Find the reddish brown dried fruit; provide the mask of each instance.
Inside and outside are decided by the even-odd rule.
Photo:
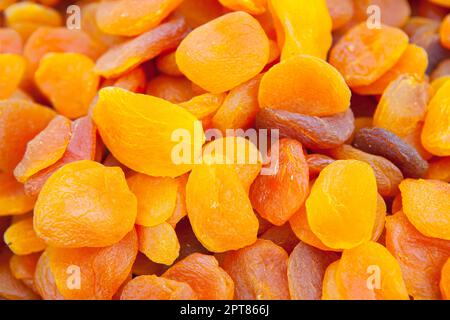
[[[306,156],[307,163],[308,163],[310,178],[315,177],[320,174],[321,171],[327,166],[333,162],[335,160],[325,155],[319,154],[311,154]]]

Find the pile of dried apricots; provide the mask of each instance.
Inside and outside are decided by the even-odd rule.
[[[28,1],[0,0],[0,233],[5,241],[0,246],[0,299],[120,299],[124,300],[193,299],[450,299],[450,0],[90,0],[80,1],[46,0]],[[207,141],[208,128],[224,134],[231,129],[279,133],[268,154],[277,150],[276,169],[272,174],[261,174],[268,164],[262,160],[260,145],[238,134]],[[234,150],[243,147],[257,155],[257,161],[218,163],[216,157],[236,160],[218,147],[225,145]],[[180,130],[189,136],[200,137],[181,144],[195,162],[175,162],[173,152],[178,146],[172,135]]]

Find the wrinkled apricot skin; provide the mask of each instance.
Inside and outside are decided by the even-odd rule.
[[[59,247],[71,248],[84,247],[102,247],[114,244],[125,236],[133,228],[137,213],[136,197],[131,192],[128,187],[122,170],[116,167],[110,168],[95,162],[86,160],[74,162],[64,166],[53,174],[47,181],[39,194],[34,213],[34,227],[38,236],[44,240],[47,244]]]
[[[443,266],[441,274],[440,287],[443,299],[448,300],[450,300],[450,259],[448,259],[444,266]]]
[[[163,75],[159,75],[149,81],[146,88],[146,94],[157,97],[161,98],[175,104],[179,104],[183,102],[186,102],[191,99],[194,95],[192,88],[192,83],[187,79],[183,77],[174,77]]]
[[[9,247],[12,252],[17,255],[27,255],[35,252],[39,252],[44,250],[46,246],[43,240],[37,237],[36,233],[33,229],[33,218],[29,218],[24,220],[17,222],[11,225],[6,231],[4,235],[4,241]]]
[[[50,268],[50,263],[47,251],[44,251],[41,255],[36,266],[34,281],[36,288],[40,296],[45,300],[64,300],[64,298],[59,291],[56,285],[55,279],[51,269]]]
[[[21,215],[30,211],[34,208],[35,203],[36,199],[34,196],[30,196],[26,195],[23,185],[16,180],[14,176],[6,173],[0,173],[0,217],[10,215]]]
[[[336,274],[339,263],[339,259],[330,264],[325,271],[323,279],[322,295],[321,298],[323,300],[344,300],[343,296],[339,289],[337,285],[336,278]]]
[[[225,15],[195,29],[181,42],[176,52],[176,62],[182,73],[194,83],[212,93],[218,93],[227,91],[249,80],[261,72],[269,58],[269,43],[266,35],[257,21],[247,13],[241,12],[233,12]]]
[[[258,15],[264,13],[267,9],[267,0],[219,0],[220,3],[224,6],[230,9],[237,11],[244,11],[253,15]]]
[[[26,62],[24,58],[16,54],[4,53],[0,55],[0,99],[6,99],[10,97],[18,87],[22,79],[25,72]]]

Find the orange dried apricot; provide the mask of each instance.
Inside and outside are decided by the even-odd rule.
[[[22,56],[15,54],[8,53],[0,54],[0,99],[7,99],[17,90],[20,83],[25,73],[26,64],[26,60]]]
[[[322,295],[321,298],[323,300],[344,300],[342,294],[341,294],[337,285],[336,277],[337,269],[339,264],[339,260],[333,262],[329,265],[325,271],[323,279]]]
[[[450,49],[450,14],[446,16],[442,22],[440,29],[440,35],[441,43],[445,48]]]
[[[205,93],[200,95],[196,96],[189,100],[178,104],[193,114],[197,119],[202,120],[203,126],[205,128],[211,123],[212,126],[217,128],[211,120],[221,106],[227,94],[223,93],[217,94]]]
[[[267,9],[267,0],[219,0],[220,3],[224,6],[232,10],[237,11],[244,11],[250,14],[254,15],[258,15],[264,13]]]
[[[447,157],[443,158],[436,158],[431,160],[430,163],[426,178],[428,179],[446,181],[444,182],[450,183],[450,157]]]
[[[305,55],[298,55],[273,66],[262,78],[259,90],[259,103],[261,108],[270,108],[283,110],[313,116],[328,116],[343,112],[349,108],[351,93],[342,76],[334,67],[321,59]]]
[[[161,98],[170,102],[176,104],[187,101],[194,97],[191,82],[187,79],[183,77],[173,77],[165,75],[159,75],[150,80],[147,84],[146,94]]]
[[[235,12],[226,14],[195,29],[181,42],[176,52],[176,62],[182,73],[193,82],[211,93],[218,93],[227,91],[249,80],[262,71],[269,58],[269,44],[267,36],[257,20],[245,12]]]
[[[235,299],[240,300],[285,300],[290,298],[287,273],[288,256],[285,250],[268,240],[257,240],[254,244],[236,251],[230,251],[224,254],[221,264],[225,270],[231,277],[235,283],[234,294]]]
[[[49,245],[66,248],[89,247],[102,247],[114,244],[124,237],[134,226],[137,213],[137,203],[136,198],[128,188],[122,169],[115,167],[106,167],[96,162],[85,160],[67,164],[53,174],[45,183],[39,195],[34,212],[34,227],[37,234]]]
[[[26,195],[25,193],[24,186],[16,180],[14,176],[7,173],[0,173],[0,216],[11,215],[20,215],[32,210],[34,206],[36,199],[35,197]]]
[[[446,240],[450,240],[450,185],[444,182],[435,180],[421,180],[406,179],[400,184],[400,188],[402,196],[403,211],[413,225],[424,235],[430,237],[438,238]]]
[[[173,51],[168,53],[159,55],[156,59],[155,63],[156,67],[160,72],[170,76],[182,76],[183,74],[179,69],[177,64],[176,63],[176,53],[177,52]]]
[[[34,282],[37,290],[42,299],[47,300],[64,300],[64,298],[59,291],[56,285],[55,279],[51,269],[50,268],[50,263],[48,253],[46,250],[40,257],[37,264],[34,278]]]
[[[161,264],[172,265],[179,255],[180,246],[175,231],[171,225],[165,222],[164,223],[152,227],[136,226],[139,244],[139,251],[146,255],[151,261]]]
[[[450,258],[449,258],[442,268],[440,284],[441,294],[442,292],[442,298],[446,300],[450,300]]]
[[[234,284],[232,279],[219,265],[215,257],[198,253],[195,253],[188,256],[174,265],[161,276],[168,279],[186,283],[190,286],[197,296],[198,300],[232,300],[234,295]]]
[[[21,54],[23,49],[22,39],[21,38],[19,34],[15,30],[8,28],[0,28],[0,54],[8,53],[15,54]]]
[[[123,300],[196,300],[196,295],[190,286],[186,283],[167,279],[153,275],[143,275],[135,278],[128,282],[123,289],[120,299]]]
[[[374,15],[374,11],[368,11],[370,6],[376,6],[379,10],[380,14],[381,22],[386,25],[396,27],[402,27],[407,21],[411,14],[411,9],[410,5],[407,0],[353,0],[355,9],[355,17],[358,22],[366,21],[366,20],[370,19],[370,15]]]
[[[26,255],[13,255],[10,259],[9,264],[11,271],[12,275],[17,279],[22,281],[26,285],[30,288],[36,293],[38,293],[34,281],[34,276],[36,269],[38,261],[42,253],[33,253]]]
[[[142,93],[146,90],[147,81],[145,72],[142,67],[138,67],[124,74],[118,78],[114,81],[113,86],[118,87],[136,93]]]
[[[373,170],[367,163],[357,160],[339,160],[327,166],[320,174],[313,186],[306,202],[307,219],[312,231],[326,246],[336,249],[348,249],[353,248],[371,239],[375,222],[377,202],[377,189],[376,180]]]
[[[33,218],[31,217],[12,224],[6,231],[4,234],[4,240],[12,252],[17,255],[27,255],[32,253],[39,252],[44,250],[46,246],[43,240],[38,237],[35,232],[33,228]]]
[[[224,9],[222,5],[216,0],[184,0],[180,5],[175,11],[177,15],[178,14],[182,15],[186,20],[188,25],[193,29],[210,21],[220,16],[224,13]]]
[[[273,241],[271,242],[281,247],[289,254],[292,252],[295,247],[299,242],[299,240],[294,233],[289,223],[285,223],[284,225],[280,226],[273,226],[259,236],[260,239]]]
[[[332,29],[335,30],[345,26],[352,18],[354,14],[354,5],[353,0],[327,0],[327,5],[330,15],[332,19]]]
[[[175,207],[171,216],[165,222],[169,223],[174,229],[180,221],[187,215],[186,200],[186,187],[188,179],[188,173],[177,178],[176,179],[178,185],[176,198]]]

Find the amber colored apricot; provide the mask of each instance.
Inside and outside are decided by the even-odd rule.
[[[225,99],[226,95],[225,93],[215,94],[207,93],[203,93],[205,94],[198,95],[187,101],[178,104],[193,114],[198,120],[202,120],[203,127],[211,121],[211,119],[219,108],[220,108]],[[214,124],[213,127],[218,128]]]
[[[199,300],[232,300],[234,295],[234,284],[232,279],[219,265],[215,257],[198,253],[194,253],[180,261],[167,270],[162,276],[165,278],[186,283],[191,287],[196,294]]]
[[[440,35],[441,43],[445,48],[450,49],[450,14],[446,16],[442,22],[440,29]]]
[[[361,300],[409,300],[408,294],[399,264],[392,254],[383,246],[375,242],[369,241],[352,249],[344,250],[343,254],[336,270],[336,277],[337,285],[344,298],[352,300],[356,299]]]
[[[183,74],[193,82],[210,92],[215,93],[225,92],[249,80],[261,72],[269,58],[269,43],[266,35],[257,20],[245,12],[235,12],[226,14],[195,29],[182,41],[176,52],[176,62]]]
[[[407,21],[411,14],[411,9],[410,5],[407,0],[354,0],[355,17],[358,22],[366,21],[372,19],[376,15],[374,9],[370,10],[371,6],[376,6],[380,13],[379,15],[382,23],[389,26],[396,27],[402,27]]]
[[[367,163],[357,160],[339,160],[327,166],[320,174],[313,186],[306,202],[307,219],[313,233],[327,246],[336,249],[347,249],[352,248],[371,239],[375,221],[377,202],[377,192],[376,179],[373,170]]]
[[[450,157],[447,157],[443,158],[437,158],[433,159],[428,163],[430,163],[426,178],[428,179],[435,180],[440,180],[445,182],[450,183]]]
[[[212,127],[221,130],[224,134],[227,129],[247,129],[252,125],[259,110],[258,97],[259,86],[262,76],[258,75],[252,79],[231,90],[226,97],[223,103],[217,111],[212,119]]]
[[[186,174],[176,178],[176,180],[178,185],[176,198],[175,207],[171,216],[165,222],[169,223],[174,229],[180,221],[187,215],[186,200],[186,187],[189,175]]]
[[[331,252],[325,252],[301,242],[293,250],[289,257],[287,273],[288,277],[290,295],[293,300],[320,300],[322,296],[323,281],[326,270],[330,264],[339,258],[338,254]]]
[[[343,297],[338,288],[336,279],[336,275],[339,263],[339,260],[333,262],[329,265],[325,271],[323,279],[322,295],[321,298],[323,300],[343,300]]]
[[[271,226],[270,228],[260,235],[259,239],[270,240],[275,244],[282,247],[289,255],[295,247],[299,242],[299,240],[293,231],[289,223],[285,223],[284,225],[280,226]]]
[[[10,258],[9,263],[10,269],[12,274],[16,279],[20,280],[30,288],[36,293],[38,293],[37,289],[34,282],[34,276],[36,269],[37,264],[41,254],[40,252],[38,253],[34,253],[26,255],[14,255]]]
[[[402,197],[403,210],[408,219],[420,232],[426,236],[447,240],[450,240],[450,185],[442,181],[432,180],[421,180],[406,179],[400,185]]]
[[[26,66],[26,60],[22,56],[15,54],[8,53],[0,54],[0,99],[7,99],[17,90],[20,83],[24,75]]]
[[[377,183],[378,191],[381,195],[387,197],[394,196],[399,192],[398,187],[403,179],[403,175],[399,169],[390,161],[382,157],[363,152],[349,145],[342,145],[342,146],[328,151],[329,155],[338,160],[347,160],[351,159],[358,160],[368,163],[372,168],[374,172]]]
[[[449,79],[450,81],[450,75],[446,75],[448,76],[443,76],[434,80],[430,83],[431,89],[432,87],[433,94],[437,92]]]
[[[67,248],[88,247],[99,247],[111,245],[119,241],[133,228],[137,213],[137,201],[133,193],[129,190],[122,170],[116,167],[106,167],[96,162],[85,160],[67,164],[53,174],[46,182],[39,194],[34,213],[34,227],[37,235],[50,245]]]
[[[62,26],[63,20],[59,12],[55,9],[28,1],[17,3],[10,6],[5,10],[5,22],[7,26],[17,31],[25,41],[34,31],[40,27],[58,27]]]
[[[244,11],[250,14],[255,15],[259,15],[263,13],[267,10],[267,0],[219,0],[220,3],[227,8],[228,8],[235,11]]]
[[[25,213],[33,209],[36,199],[35,197],[26,195],[23,185],[16,180],[13,175],[5,173],[0,173],[0,216],[11,215],[20,215]]]
[[[236,172],[231,168],[227,166],[214,164],[202,164],[194,167],[189,177],[186,189],[186,201],[189,220],[198,239],[204,247],[213,252],[222,252],[230,250],[236,250],[245,246],[252,244],[256,239],[258,228],[258,221],[254,214],[246,191]]]
[[[0,54],[8,53],[13,54],[21,54],[23,49],[22,40],[19,34],[14,29],[6,28],[0,28]]]
[[[33,175],[41,170],[46,168],[53,164],[60,159],[61,159],[65,152],[71,136],[71,122],[66,118],[62,116],[55,116],[47,127],[31,140],[29,141],[23,158],[14,170],[14,174],[17,180],[23,183]]]
[[[327,0],[327,5],[330,15],[332,19],[332,30],[336,30],[346,25],[352,18],[354,14],[354,5],[353,0]]]
[[[44,129],[55,115],[53,111],[40,105],[35,104],[31,102],[22,100],[0,101],[0,152],[2,155],[0,158],[0,170],[4,172],[12,172],[22,158],[26,148],[27,142]]]
[[[117,1],[104,1],[97,7],[96,19],[98,26],[102,31],[108,34],[127,36],[135,36],[143,33],[159,25],[183,0],[119,0]]]
[[[441,156],[450,156],[450,83],[448,80],[436,93],[431,100],[428,106],[427,112],[421,138],[422,143],[426,150],[434,155]]]
[[[331,33],[332,27],[332,20],[329,13],[326,0],[317,0],[312,6],[309,0],[289,0],[285,1],[269,0],[269,8],[274,20],[275,27],[277,32],[277,40],[282,51],[281,60],[284,60],[300,54],[311,55],[325,60],[332,43],[332,37]]]
[[[303,204],[306,199],[309,188],[308,184],[309,180],[309,174],[308,165],[305,158],[302,145],[298,141],[290,139],[283,139],[275,146],[279,151],[277,173],[270,175],[259,175],[250,188],[250,197],[253,207],[261,216],[270,222],[275,225],[282,225],[287,222],[290,218]],[[271,157],[274,150],[274,146],[271,147]]]
[[[161,98],[170,102],[176,104],[187,101],[194,97],[191,82],[187,79],[183,77],[173,77],[165,75],[159,75],[148,82],[146,90],[146,94]]]
[[[156,59],[155,63],[156,67],[160,72],[170,76],[182,76],[183,74],[179,69],[176,63],[176,53],[177,52],[174,51],[159,55]]]
[[[134,229],[121,240],[115,244],[104,248],[62,248],[50,247],[47,249],[51,272],[53,273],[57,288],[61,293],[65,299],[86,300],[104,300],[111,299],[121,285],[127,278],[130,273],[138,251],[138,245],[137,236]],[[78,282],[72,278],[74,275],[80,277]]]
[[[142,67],[138,67],[134,69],[122,75],[122,76],[115,80],[113,86],[119,87],[126,90],[136,93],[142,93],[146,90],[147,81],[145,72]]]
[[[136,227],[139,243],[139,251],[143,253],[152,261],[161,264],[172,265],[179,255],[180,246],[175,231],[171,225],[165,222],[164,222],[156,226],[150,227],[138,226]]]
[[[441,295],[439,288],[439,283],[442,267],[450,255],[450,241],[427,237],[420,233],[408,220],[404,213],[400,211],[394,215],[387,217],[386,231],[386,243],[387,247],[396,258],[400,264],[408,292],[415,300],[430,299],[439,299]]]
[[[0,298],[10,300],[37,300],[38,296],[29,288],[21,281],[15,278],[12,273],[10,269],[9,262],[11,256],[9,252],[4,248],[0,248]]]
[[[103,141],[110,151],[121,163],[134,170],[151,176],[167,176],[174,177],[179,176],[191,170],[195,159],[201,154],[201,146],[204,140],[204,135],[201,126],[193,115],[182,107],[170,103],[162,99],[146,95],[135,94],[119,88],[102,88],[99,92],[99,98],[93,110],[93,117]],[[174,140],[173,133],[179,133]],[[189,133],[186,139],[186,132]]]
[[[351,88],[359,94],[368,95],[373,95],[382,94],[389,85],[401,75],[410,75],[419,80],[423,79],[428,66],[428,59],[427,52],[422,48],[413,44],[407,46],[405,51],[396,64],[388,71],[373,83],[365,86]]]
[[[12,252],[17,255],[27,255],[32,253],[39,252],[44,250],[46,246],[43,240],[38,237],[35,232],[33,228],[33,218],[30,218],[17,222],[11,225],[6,231],[4,235],[4,240]]]
[[[268,240],[257,240],[254,244],[236,251],[225,252],[221,265],[231,277],[235,283],[234,294],[235,299],[240,300],[285,300],[290,298],[288,283],[287,272],[288,256],[285,250]]]
[[[442,298],[446,300],[450,300],[450,258],[449,258],[442,268],[440,284],[441,294],[442,292]]]
[[[218,0],[184,0],[179,7],[175,10],[176,14],[181,14],[186,20],[189,26],[194,29],[220,16],[224,13],[224,9]]]
[[[205,145],[203,149],[203,158],[206,163],[214,163],[220,165],[228,165],[236,172],[243,186],[248,193],[250,187],[259,174],[262,168],[262,157],[256,145],[251,140],[238,136],[225,136],[227,137],[217,139]]]
[[[343,76],[350,87],[369,85],[373,83],[394,66],[399,60],[404,53],[408,45],[408,37],[402,30],[383,25],[379,28],[369,28],[365,22],[350,29],[338,42],[333,48],[330,54],[330,63],[337,68]]]
[[[50,263],[47,250],[43,252],[41,255],[36,266],[36,269],[34,277],[34,283],[39,294],[44,300],[64,300],[64,298],[59,291],[56,285],[55,279],[53,274],[50,268]]]
[[[97,60],[95,71],[104,77],[109,78],[113,78],[119,76],[132,69],[144,62],[149,60],[157,56],[162,52],[167,50],[174,49],[184,37],[188,30],[186,23],[183,18],[177,18],[168,21],[151,30],[144,33],[139,36],[112,47]]]
[[[153,275],[143,275],[135,278],[126,284],[120,297],[121,300],[196,300],[196,295],[190,286],[186,283],[167,279]]]

